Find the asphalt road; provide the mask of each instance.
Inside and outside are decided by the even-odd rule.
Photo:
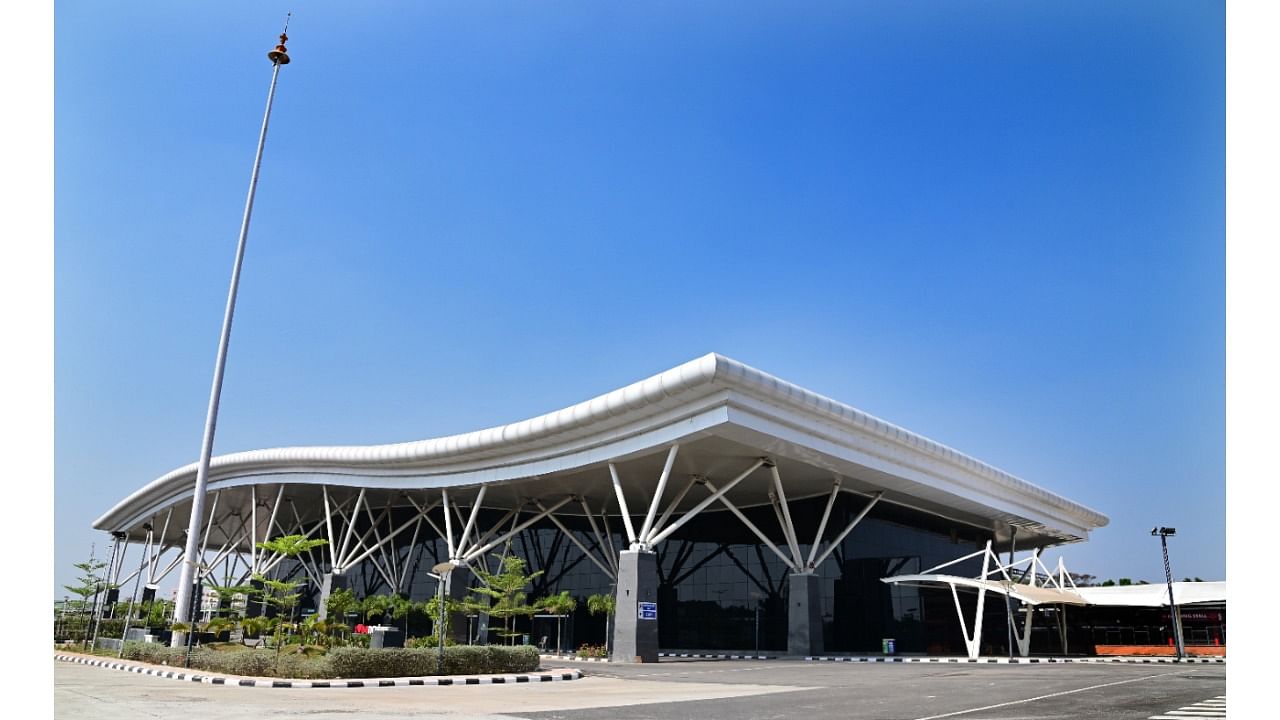
[[[610,718],[676,720],[680,718],[749,720],[800,717],[806,720],[922,720],[936,718],[1022,720],[1144,719],[1226,694],[1226,665],[1140,665],[1108,664],[1010,665],[863,664],[789,661],[676,662],[652,666],[612,665],[588,669],[599,677],[614,677],[635,682],[751,684],[762,683],[807,689],[719,700],[666,703],[611,709]],[[599,716],[585,711],[551,711],[523,714],[522,718],[571,720]]]
[[[68,719],[181,718],[185,720],[258,720],[263,717],[381,720],[406,718],[575,719],[582,718],[734,720],[793,719],[960,720],[1145,719],[1226,695],[1226,665],[989,665],[861,664],[790,661],[713,661],[665,660],[657,665],[578,664],[588,676],[574,681],[523,685],[338,689],[279,689],[214,686],[59,662],[54,667],[54,717]]]

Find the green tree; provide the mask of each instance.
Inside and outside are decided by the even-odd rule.
[[[63,587],[80,598],[80,605],[79,612],[84,613],[89,611],[88,602],[98,594],[115,586],[105,582],[105,576],[98,574],[106,567],[108,563],[91,558],[87,561],[73,565],[83,573],[77,578],[78,585],[64,585]]]
[[[408,614],[417,607],[417,604],[400,595],[390,596],[388,606],[385,614],[391,618],[403,621],[403,627],[404,637],[407,641],[408,631]]]
[[[392,601],[389,596],[381,595],[371,595],[363,599],[360,607],[363,617],[363,622],[368,625],[370,616],[378,617],[381,620],[391,607]]]
[[[119,586],[107,582],[100,572],[107,567],[108,563],[96,560],[91,556],[88,561],[73,565],[83,573],[77,579],[78,585],[64,585],[63,587],[80,598],[80,615],[86,615],[92,612],[97,602],[97,596],[101,593]],[[92,630],[92,620],[86,617],[86,631],[83,646],[87,648]]]
[[[267,578],[261,575],[255,575],[255,579],[264,584],[263,598],[264,604],[271,604],[278,608],[281,616],[274,619],[274,643],[276,655],[276,668],[278,672],[280,651],[288,633],[293,627],[293,613],[301,597],[301,593],[295,591],[303,584],[299,581],[286,581]],[[283,536],[257,543],[257,548],[293,559],[303,553],[328,544],[327,540],[310,538],[297,534]],[[287,615],[288,621],[284,620]]]
[[[354,592],[348,588],[341,588],[331,592],[326,602],[326,613],[333,621],[344,624],[348,613],[357,612],[362,604],[356,598]]]
[[[611,642],[610,621],[616,610],[616,597],[612,594],[593,594],[587,598],[587,605],[588,611],[591,615],[595,615],[603,613],[606,615],[606,638],[604,644],[607,650]]]
[[[566,589],[557,594],[549,596],[541,600],[536,604],[547,612],[556,616],[557,626],[556,646],[557,654],[562,653],[561,621],[563,616],[571,614],[577,608],[577,601]]]
[[[294,559],[303,553],[328,544],[328,540],[308,538],[304,535],[295,534],[283,536],[257,543],[257,548]],[[292,591],[301,586],[302,582],[293,582],[282,585],[264,587],[264,603],[274,604],[279,607],[295,608],[300,595],[293,595]],[[267,584],[267,579],[259,575],[254,578]],[[285,582],[276,580],[271,582]]]
[[[512,554],[500,558],[500,571],[494,574],[481,567],[473,567],[472,572],[484,583],[473,590],[491,601],[487,606],[482,602],[469,598],[466,606],[470,610],[486,613],[502,620],[502,629],[497,632],[512,645],[519,634],[515,629],[516,617],[532,615],[537,609],[528,604],[525,589],[533,579],[543,574],[543,570],[527,574],[524,560]]]
[[[444,632],[447,643],[451,642],[448,638],[452,620],[453,614],[466,612],[473,609],[473,605],[445,596],[445,611],[443,628],[439,627],[440,611],[440,600],[438,594],[433,596],[426,601],[418,604],[421,611],[431,620],[433,631],[428,645],[435,648],[440,636],[440,632]]]
[[[271,626],[267,618],[260,616],[255,617],[247,617],[241,621],[242,636],[241,643],[247,645],[247,641],[250,637],[257,638]]]

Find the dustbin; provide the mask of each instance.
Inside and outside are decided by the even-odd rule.
[[[368,626],[368,632],[370,639],[369,648],[376,649],[395,647],[403,647],[403,639],[399,634],[399,628],[392,626]]]
[[[884,638],[882,641],[882,653],[886,655],[891,655],[895,654],[895,638]]]
[[[530,636],[527,634],[523,634],[523,645],[529,645],[529,640]]]

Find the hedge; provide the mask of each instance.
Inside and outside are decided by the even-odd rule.
[[[311,657],[286,651],[278,655],[270,649],[233,648],[220,651],[199,647],[192,650],[190,667],[211,672],[258,677],[284,677],[302,679],[430,676],[437,673],[437,649],[404,649],[396,648],[372,649],[345,647],[332,649],[325,656]],[[537,669],[539,662],[538,650],[532,646],[452,646],[445,649],[445,674],[458,675],[529,672]],[[185,648],[169,648],[161,644],[130,642],[124,648],[124,659],[182,668],[185,661]]]
[[[351,678],[423,676],[437,674],[438,649],[434,648],[384,649],[369,649],[344,647],[331,650],[327,656],[337,676]],[[460,646],[446,646],[444,656],[444,673],[448,675],[524,672],[535,670],[540,662],[537,650],[534,646]]]

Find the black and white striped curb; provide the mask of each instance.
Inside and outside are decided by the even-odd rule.
[[[821,661],[875,663],[966,663],[1041,664],[1088,663],[1168,664],[1225,663],[1225,658],[1217,657],[1192,657],[1183,659],[1160,657],[1095,657],[1061,658],[1052,657],[1040,658],[1011,658],[993,657],[973,659],[965,657],[917,657],[883,656],[805,656],[805,661]]]
[[[572,655],[541,654],[539,658],[551,660],[557,660],[579,662],[611,662],[611,659],[604,657],[584,657]]]
[[[737,660],[763,660],[774,659],[774,656],[754,655],[714,654],[684,653],[669,653],[659,652],[658,657],[683,658],[720,659]]]
[[[266,688],[355,688],[378,687],[434,686],[540,683],[580,679],[583,675],[579,670],[559,671],[552,673],[463,677],[370,678],[357,680],[320,680],[258,679],[217,676],[138,665],[116,661],[68,655],[54,654],[54,660],[95,666],[171,679],[217,685]]]

